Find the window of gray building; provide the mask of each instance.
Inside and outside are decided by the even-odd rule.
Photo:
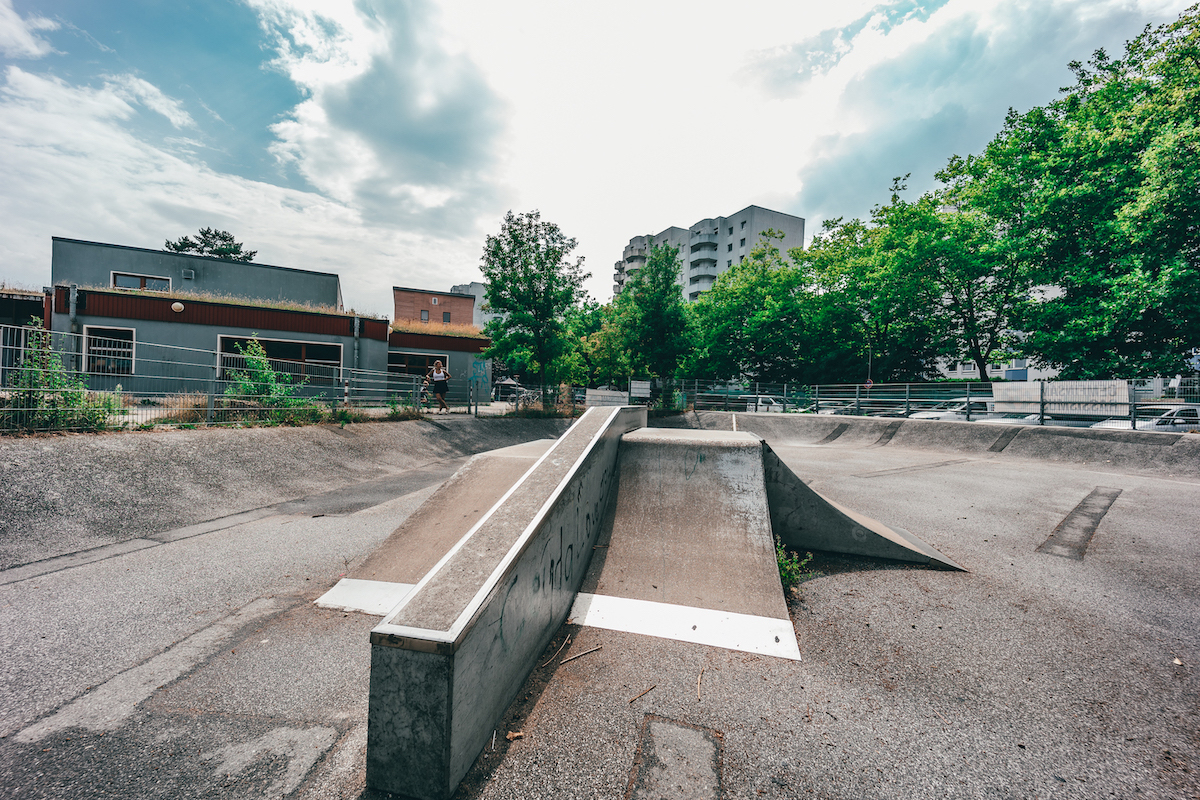
[[[432,368],[435,361],[440,361],[445,365],[449,364],[449,354],[406,353],[393,351],[388,353],[388,372],[394,374],[402,374],[420,376],[425,376]]]
[[[733,246],[730,242],[727,246],[727,252],[732,252]]]
[[[112,286],[116,288],[137,289],[156,291],[171,291],[171,282],[169,278],[157,276],[112,272]]]
[[[742,222],[741,220],[740,227],[742,229],[744,229],[746,225],[746,221],[744,219]]]
[[[745,247],[746,242],[745,238],[741,238],[740,240],[739,247]]]
[[[90,373],[116,375],[130,375],[134,374],[135,332],[133,328],[111,328],[84,326],[85,354],[85,370]]]
[[[275,371],[289,373],[294,383],[304,379],[310,384],[332,385],[337,383],[342,361],[342,345],[337,343],[317,342],[298,340],[279,340],[256,337]],[[243,354],[250,341],[247,337],[219,335],[219,345],[223,380],[230,380],[230,370],[241,370],[247,367]]]

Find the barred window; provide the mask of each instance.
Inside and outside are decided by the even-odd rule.
[[[131,375],[134,371],[135,343],[135,333],[134,329],[85,326],[84,332],[85,348],[85,368],[88,373],[121,375]]]
[[[287,373],[293,382],[303,381],[313,385],[334,385],[339,381],[342,358],[342,345],[338,343],[329,343],[258,338],[270,365],[278,373]],[[246,337],[221,335],[218,340],[221,357],[221,380],[230,380],[229,370],[240,371],[248,368],[243,353],[251,340]]]
[[[449,362],[448,354],[407,353],[406,352],[390,351],[388,355],[388,372],[392,374],[424,376],[432,369],[435,361],[441,361],[443,365],[448,366]]]

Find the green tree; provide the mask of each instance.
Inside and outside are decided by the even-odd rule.
[[[195,239],[185,235],[176,241],[166,240],[163,246],[168,252],[191,253],[204,256],[208,256],[230,261],[252,262],[258,251],[243,251],[243,245],[235,240],[233,234],[226,231],[209,228],[201,228]]]
[[[660,244],[652,247],[646,262],[614,300],[614,305],[618,310],[626,344],[636,371],[665,379],[673,378],[680,362],[691,350],[691,339],[679,281],[680,269],[679,248]]]
[[[903,178],[893,183],[891,203],[873,211],[882,268],[879,287],[893,296],[894,307],[925,317],[925,330],[937,338],[930,342],[937,352],[956,361],[974,361],[981,376],[987,376],[987,364],[1010,352],[1015,314],[1030,285],[1027,269],[1004,247],[1001,229],[986,215],[971,208],[955,187],[925,194],[912,203],[899,199]]]
[[[810,327],[808,319],[813,295],[805,284],[803,273],[781,255],[773,240],[782,237],[777,231],[767,230],[746,259],[719,275],[714,285],[689,307],[695,338],[695,347],[684,363],[685,373],[723,378],[740,378],[769,382],[797,381],[806,374]]]
[[[1186,369],[1189,353],[1200,341],[1200,228],[1195,224],[1200,212],[1200,7],[1192,6],[1174,23],[1143,31],[1117,60],[1098,50],[1086,64],[1071,63],[1077,81],[1059,100],[1023,114],[1010,113],[1003,128],[980,156],[952,164],[962,181],[971,183],[971,205],[1003,224],[1009,253],[1025,262],[1035,287],[1020,309],[1020,328],[1027,333],[1021,347],[1039,363],[1060,368],[1065,378],[1094,378],[1172,373]]]
[[[596,387],[604,385],[616,385],[621,384],[628,379],[632,371],[629,351],[626,344],[626,338],[619,312],[615,303],[600,307],[600,327],[588,335],[582,344],[591,370],[589,384]]]
[[[868,377],[878,381],[920,380],[931,375],[938,354],[929,317],[913,295],[896,285],[898,276],[888,267],[878,248],[880,230],[857,219],[846,221],[839,218],[825,221],[821,232],[815,236],[807,249],[792,249],[791,259],[805,274],[804,280],[814,294],[810,319],[814,335],[807,351],[810,367],[805,379],[820,383],[860,382]]]
[[[583,258],[569,259],[578,241],[564,235],[556,224],[542,221],[537,210],[522,214],[507,213],[498,235],[487,237],[481,266],[487,284],[486,309],[501,315],[488,323],[486,330],[493,342],[484,355],[501,359],[514,369],[537,374],[541,384],[558,380],[561,372],[570,372],[571,365],[563,360],[574,352],[574,343],[570,339],[565,317],[568,310],[583,299],[582,283],[590,274],[583,271]]]

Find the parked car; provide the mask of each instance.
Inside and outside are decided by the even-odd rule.
[[[746,412],[775,412],[782,413],[784,409],[783,398],[777,396],[761,395],[743,395],[738,397],[738,404],[744,404]]]
[[[853,402],[839,401],[827,401],[821,400],[815,413],[822,415],[854,415],[856,410]]]
[[[1145,406],[1137,407],[1136,429],[1164,432],[1177,432],[1200,431],[1200,405],[1172,405]],[[1114,418],[1093,424],[1091,428],[1132,430],[1130,419]]]
[[[1069,419],[1046,416],[1043,423],[1038,413],[1011,412],[980,420],[981,424],[1001,424],[1034,426],[1043,425],[1047,427],[1093,427],[1095,419]]]
[[[1000,416],[995,410],[995,399],[990,396],[972,396],[969,400],[965,397],[952,399],[941,403],[929,410],[913,413],[909,418],[914,419],[949,420],[968,420],[968,404],[969,402],[970,421],[981,420]]]

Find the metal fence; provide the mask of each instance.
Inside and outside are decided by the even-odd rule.
[[[437,407],[422,375],[345,368],[337,363],[272,359],[247,353],[193,349],[119,338],[52,332],[44,329],[0,326],[0,432],[121,429],[167,424],[182,426],[312,422],[345,417],[346,410],[381,418]],[[1146,421],[1190,403],[1200,403],[1200,379],[1192,376],[1175,379],[1157,378],[1131,381],[1126,395],[1071,405],[1053,393],[1058,383],[974,383],[951,381],[923,383],[811,385],[685,378],[666,381],[631,381],[603,392],[603,402],[646,404],[664,409],[825,414],[906,418],[925,411],[947,412],[949,418],[998,419],[1019,424],[1088,426],[1114,418],[1126,420],[1129,428],[1144,428]],[[588,388],[565,384],[542,386],[499,384],[492,389],[474,381],[452,381],[446,401],[454,410],[525,411],[573,415],[588,403]],[[997,387],[1021,387],[1026,396],[1009,395],[1001,404]]]
[[[292,361],[134,341],[0,325],[0,432],[123,429],[165,424],[188,426],[278,422],[291,424],[333,418],[348,408],[370,416],[398,415],[408,409],[432,409],[437,403],[419,375],[346,368],[336,364]],[[447,395],[447,403],[461,411],[480,394],[474,385],[459,381]]]

